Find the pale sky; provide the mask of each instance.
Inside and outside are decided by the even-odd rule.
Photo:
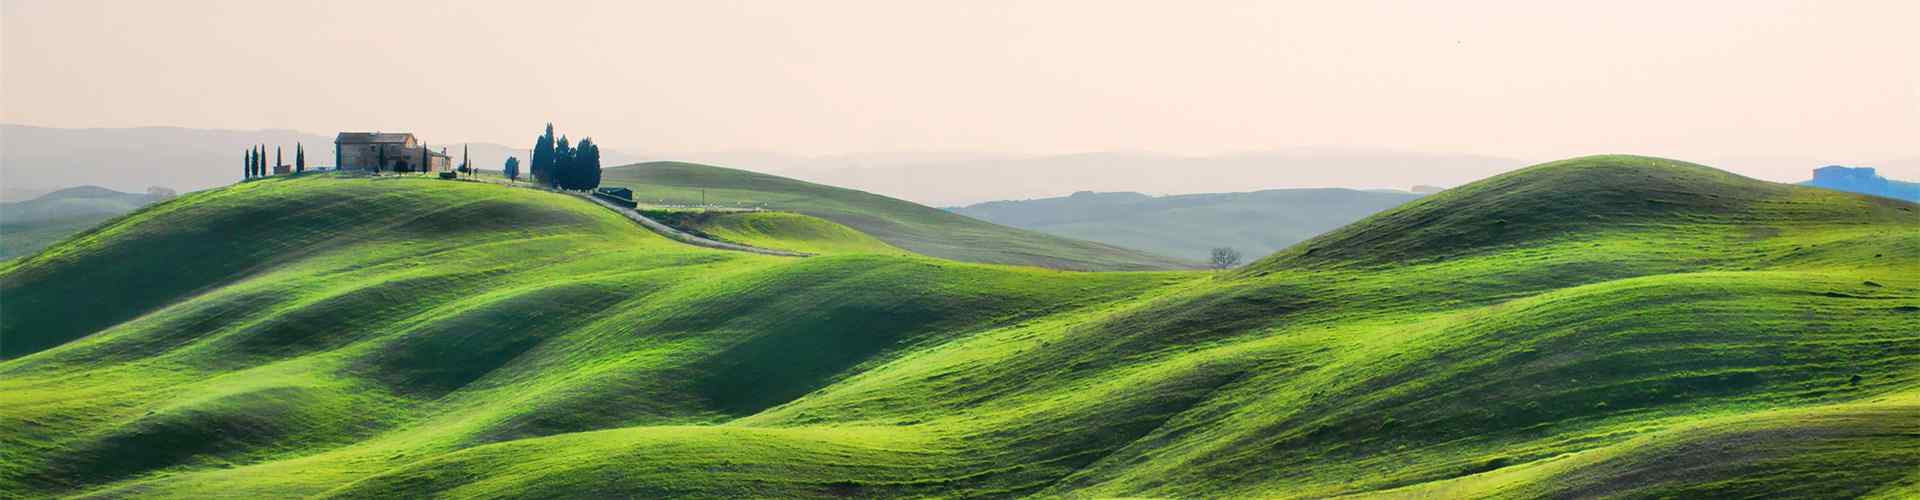
[[[642,152],[749,150],[802,154],[890,151],[967,151],[1038,154],[1117,150],[1199,155],[1312,146],[1349,146],[1492,155],[1539,161],[1605,151],[1681,158],[1786,157],[1860,161],[1920,157],[1920,2],[1910,0],[1798,2],[1761,0],[1672,2],[1285,1],[951,1],[573,2],[559,1],[169,1],[5,0],[0,82],[6,123],[59,127],[175,126],[231,129],[412,130],[432,141],[529,142],[546,120],[620,150]]]

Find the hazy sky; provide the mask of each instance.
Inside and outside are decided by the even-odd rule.
[[[1631,152],[1693,159],[1782,156],[1852,162],[1920,156],[1920,1],[1469,2],[1465,1],[867,2],[259,1],[5,1],[0,83],[6,122],[57,127],[183,126],[200,128],[418,131],[430,141],[529,142],[544,121],[626,151],[756,150],[805,154],[881,151],[983,151],[1034,154],[1113,150],[1203,154],[1327,145],[1486,154],[1536,161],[1596,152]]]

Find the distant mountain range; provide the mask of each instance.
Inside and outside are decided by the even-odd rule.
[[[143,193],[124,193],[96,186],[82,186],[57,191],[26,201],[0,203],[0,259],[7,259],[34,253],[49,245],[74,234],[91,228],[104,221],[138,209],[152,203],[170,198],[172,194],[162,191]]]
[[[1146,193],[1152,195],[1240,192],[1263,189],[1325,187],[1388,188],[1430,192],[1521,167],[1522,160],[1479,155],[1411,152],[1375,148],[1315,147],[1206,156],[1185,156],[1143,152],[1100,152],[1054,155],[960,152],[876,152],[811,156],[764,152],[634,153],[644,145],[610,144],[603,151],[603,166],[610,168],[644,161],[671,160],[717,165],[861,190],[933,206],[957,206],[992,201],[1058,197],[1081,191]],[[284,146],[285,161],[291,162],[294,144],[306,144],[311,165],[331,165],[333,134],[282,130],[229,130],[158,127],[72,129],[0,124],[0,201],[18,201],[63,188],[90,185],[135,192],[159,185],[186,192],[234,182],[244,148],[251,145]],[[525,157],[534,135],[529,133],[524,144],[466,143],[428,131],[414,131],[432,147],[444,147],[458,159],[463,145],[468,146],[473,164],[495,171],[509,155]],[[1750,158],[1707,162],[1749,175],[1784,181],[1822,161],[1802,158]],[[1871,163],[1883,176],[1904,177],[1920,171],[1920,157]]]
[[[981,203],[948,210],[991,222],[1062,236],[1092,241],[1179,258],[1202,261],[1213,247],[1230,247],[1239,250],[1251,260],[1376,213],[1421,197],[1417,194],[1401,191],[1324,188],[1316,189],[1284,189],[1249,192],[1197,194],[1156,197],[1134,192],[1095,193],[1085,191],[1064,197]]]
[[[964,160],[899,163],[876,162],[858,163],[855,158],[841,157],[842,166],[792,166],[779,174],[809,181],[874,192],[936,206],[956,206],[998,200],[1060,197],[1080,191],[1145,193],[1155,195],[1234,192],[1278,188],[1342,187],[1407,189],[1417,185],[1456,185],[1521,167],[1525,162],[1505,158],[1460,154],[1436,154],[1354,148],[1311,148],[1198,157],[1131,152],[1108,152],[1036,157],[1004,157],[982,156]],[[754,169],[752,165],[734,164],[739,167]]]
[[[1406,188],[1416,184],[1455,185],[1522,166],[1520,161],[1486,156],[1413,153],[1382,150],[1317,148],[1198,157],[1135,152],[1104,152],[1048,156],[958,152],[883,152],[814,156],[753,152],[631,153],[636,147],[603,150],[603,165],[608,168],[649,160],[680,160],[731,167],[857,189],[936,206],[969,204],[987,201],[1062,196],[1079,191],[1134,191],[1159,195],[1242,191],[1264,188],[1349,186]],[[72,129],[0,124],[0,179],[6,187],[0,199],[19,200],[66,187],[92,185],[125,191],[140,191],[149,186],[165,186],[185,192],[233,183],[246,146],[282,147],[286,162],[291,162],[295,144],[305,144],[311,166],[332,165],[332,134],[284,130],[229,130],[158,127]],[[513,146],[482,142],[465,143],[425,131],[415,131],[429,146],[446,148],[457,160],[465,144],[475,166],[496,170],[508,155],[525,157],[527,144]]]
[[[1850,167],[1835,165],[1815,169],[1813,179],[1800,183],[1804,185],[1912,201],[1920,202],[1920,183],[1892,180],[1878,175],[1875,168],[1867,167]]]

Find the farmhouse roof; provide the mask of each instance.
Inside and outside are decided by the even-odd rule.
[[[340,132],[337,136],[335,142],[341,144],[405,144],[413,134],[409,133],[354,132]]]

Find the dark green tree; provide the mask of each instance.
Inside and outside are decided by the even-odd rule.
[[[570,183],[569,179],[572,174],[572,161],[574,157],[574,151],[565,135],[561,135],[557,140],[554,147],[553,163],[549,168],[552,179],[546,183],[550,186],[562,189],[569,189]]]
[[[275,153],[275,158],[274,167],[278,167],[285,164],[283,160],[283,146],[276,146]]]
[[[252,171],[253,167],[252,162],[252,151],[249,147],[245,154],[243,174],[243,178],[250,179],[252,176]]]
[[[589,137],[583,139],[580,144],[575,150],[575,158],[573,162],[574,172],[573,179],[576,190],[591,190],[599,187],[601,180],[600,152],[597,145]]]
[[[519,160],[515,157],[509,156],[506,160],[503,169],[503,175],[511,182],[516,181],[519,176]]]
[[[303,173],[305,169],[304,152],[303,144],[296,142],[296,155],[294,172],[298,173]]]
[[[538,137],[530,155],[530,173],[536,182],[552,183],[550,170],[554,163],[554,136],[553,125],[549,122],[546,126],[544,133]]]

